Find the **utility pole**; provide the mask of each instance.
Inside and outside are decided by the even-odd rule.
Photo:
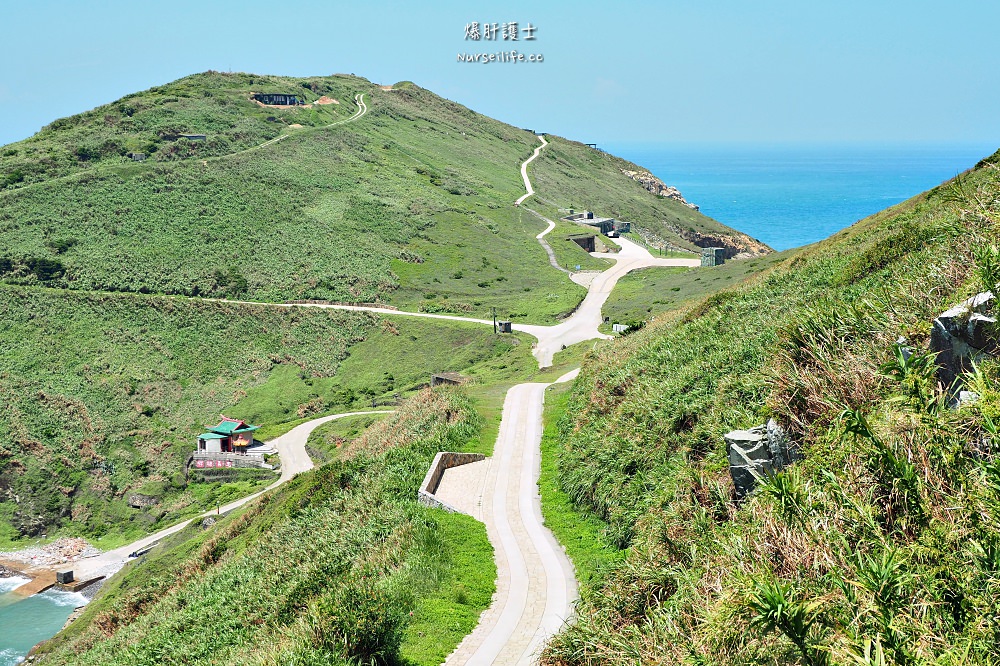
[[[497,334],[497,327],[496,312],[496,308],[495,306],[491,308],[493,317],[494,333]]]

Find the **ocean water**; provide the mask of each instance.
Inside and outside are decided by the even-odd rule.
[[[34,645],[53,636],[59,631],[74,609],[86,603],[86,598],[79,594],[51,590],[25,599],[10,592],[29,580],[25,578],[13,578],[0,578],[0,666],[12,666],[21,662]]]
[[[729,146],[711,145],[601,144],[601,148],[643,166],[667,184],[677,187],[688,201],[699,205],[702,212],[781,251],[819,241],[863,218],[938,185],[965,170],[1000,148],[1000,143],[983,142],[976,144],[887,146],[865,145],[809,146]]]

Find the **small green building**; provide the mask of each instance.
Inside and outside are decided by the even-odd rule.
[[[721,265],[725,262],[725,248],[715,247],[710,247],[706,248],[702,248],[701,259],[701,267],[709,267]]]
[[[253,432],[260,428],[256,425],[249,425],[245,421],[223,417],[222,421],[216,426],[208,427],[208,431],[198,436],[198,452],[215,453],[246,453],[248,448],[252,446],[254,441]]]

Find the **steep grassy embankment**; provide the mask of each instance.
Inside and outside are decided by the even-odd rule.
[[[551,664],[695,663],[700,664],[823,663],[984,664],[1000,660],[1000,621],[995,609],[1000,587],[1000,461],[996,449],[1000,364],[989,358],[964,383],[983,397],[974,406],[951,410],[934,379],[934,359],[925,354],[933,317],[964,298],[999,283],[1000,152],[965,177],[863,221],[741,285],[662,319],[594,355],[578,380],[560,429],[559,481],[577,505],[605,520],[607,539],[628,551],[622,562],[584,589],[579,619],[552,641],[543,660]],[[771,480],[740,506],[735,504],[722,435],[762,423],[770,417],[783,424],[805,459]],[[896,351],[899,335],[917,350],[909,361]]]
[[[53,664],[300,664],[397,663],[436,666],[475,624],[481,611],[489,604],[495,576],[484,526],[469,517],[432,510],[417,504],[415,490],[437,450],[461,450],[479,430],[478,417],[464,398],[450,392],[427,390],[408,402],[395,415],[372,427],[333,463],[302,475],[246,508],[208,527],[197,522],[118,576],[69,628],[41,649],[40,663]]]

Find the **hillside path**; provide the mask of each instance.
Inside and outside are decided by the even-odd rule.
[[[551,366],[555,354],[566,346],[592,339],[609,339],[613,337],[602,333],[597,329],[603,322],[601,310],[619,279],[631,271],[651,267],[695,267],[700,265],[700,259],[662,258],[653,256],[643,247],[625,238],[619,238],[615,240],[621,248],[617,253],[590,253],[595,257],[616,262],[613,266],[595,276],[589,286],[587,295],[571,317],[559,324],[549,326],[514,323],[512,329],[532,335],[537,341],[532,352],[542,368]],[[370,312],[388,316],[414,317],[464,322],[492,326],[493,322],[489,320],[459,316],[407,311],[370,306],[312,303],[290,303],[282,304],[221,299],[204,299],[242,304],[289,308],[312,308]]]
[[[518,206],[526,199],[535,193],[527,173],[527,167],[533,160],[537,158],[541,151],[548,143],[543,135],[537,135],[542,144],[536,148],[531,156],[524,161],[521,166],[521,174],[526,189],[526,193],[516,200],[515,205]]]
[[[302,423],[286,433],[268,442],[277,450],[281,460],[281,475],[276,481],[263,490],[182,522],[126,545],[93,557],[61,565],[57,568],[72,568],[76,579],[83,580],[102,575],[109,576],[123,567],[129,560],[129,554],[151,546],[188,526],[191,522],[210,516],[227,513],[246,504],[252,500],[292,479],[298,474],[313,468],[313,463],[306,450],[305,446],[310,434],[320,425],[336,419],[362,415],[390,413],[390,409],[346,413],[321,417]]]
[[[485,523],[497,566],[497,589],[490,607],[482,614],[478,625],[446,660],[445,666],[483,665],[487,664],[512,665],[536,663],[545,641],[557,632],[572,615],[577,589],[573,566],[559,543],[544,525],[537,485],[540,469],[540,444],[542,433],[542,412],[545,390],[551,384],[527,383],[512,387],[506,395],[500,429],[493,456],[485,461],[446,470],[436,494],[454,497],[457,507]],[[575,370],[559,378],[555,383],[572,381],[580,370]]]

